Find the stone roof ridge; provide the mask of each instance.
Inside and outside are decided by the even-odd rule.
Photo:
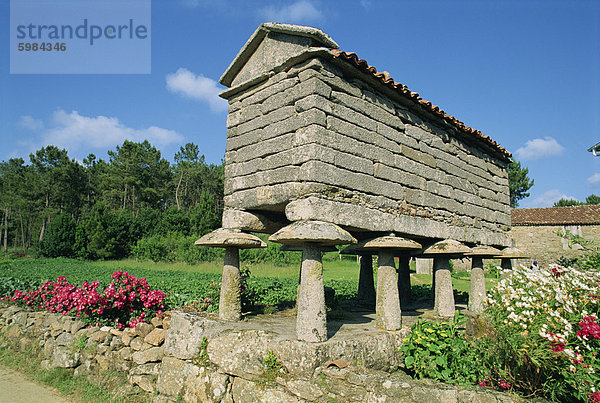
[[[227,69],[220,78],[219,82],[225,86],[230,87],[236,76],[270,31],[271,32],[276,32],[311,38],[317,46],[336,49],[340,47],[331,37],[321,30],[317,28],[306,26],[278,23],[267,22],[260,25],[240,50]]]
[[[512,225],[589,225],[600,224],[600,205],[581,205],[577,206],[557,207],[511,209],[511,217]]]
[[[506,158],[510,158],[512,154],[495,141],[480,131],[472,128],[466,125],[455,117],[448,114],[438,106],[434,105],[429,101],[422,99],[418,93],[410,91],[407,87],[391,78],[388,71],[378,72],[376,68],[370,65],[363,59],[359,59],[355,52],[347,52],[337,49],[329,50],[334,56],[347,62],[378,80],[383,84],[395,90],[400,94],[416,103],[424,109],[434,115],[439,117],[462,132],[475,137],[484,142],[494,149],[498,151]]]

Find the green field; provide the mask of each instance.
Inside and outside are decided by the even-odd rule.
[[[199,264],[175,263],[145,261],[141,262],[134,259],[127,259],[116,261],[104,261],[92,262],[96,265],[113,269],[116,268],[123,270],[137,270],[172,271],[186,273],[203,273],[220,275],[223,269],[222,262],[218,261],[212,262],[204,262]],[[354,258],[350,259],[345,257],[341,260],[335,256],[335,252],[325,255],[323,264],[324,268],[324,280],[343,280],[358,281],[359,271],[359,267]],[[249,268],[251,276],[256,277],[297,278],[299,274],[299,265],[287,265],[283,266],[270,263],[250,264],[242,262],[241,269]]]
[[[59,276],[65,276],[70,283],[79,285],[84,281],[100,281],[104,287],[111,281],[110,275],[117,270],[123,270],[139,278],[146,278],[151,287],[160,289],[169,294],[166,301],[170,307],[182,306],[208,297],[216,301],[218,297],[222,262],[211,262],[192,265],[181,263],[156,263],[148,261],[125,260],[113,261],[97,261],[93,262],[62,258],[26,259],[0,259],[0,295],[12,294],[15,289],[37,288],[45,281],[54,280]],[[282,307],[293,305],[295,301],[298,281],[299,265],[289,265],[281,266],[269,263],[251,264],[242,263],[242,270],[250,274],[246,281],[251,305],[274,305]],[[325,285],[334,288],[339,301],[349,300],[355,297],[358,283],[359,266],[354,258],[339,259],[333,252],[323,258]],[[431,276],[422,274],[412,274],[412,284],[415,295],[422,298],[430,295]],[[463,274],[453,278],[454,289],[464,298],[469,291],[469,277]],[[497,279],[485,279],[488,289],[497,283]]]

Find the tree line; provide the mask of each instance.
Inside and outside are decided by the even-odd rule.
[[[587,196],[584,202],[578,200],[561,198],[560,200],[554,203],[553,207],[566,207],[570,206],[591,205],[600,205],[600,196],[594,194],[590,194],[592,195]]]
[[[108,160],[99,159],[91,153],[81,162],[69,157],[67,150],[51,145],[42,148],[29,155],[29,164],[19,157],[0,162],[0,247],[2,251],[25,255],[62,256],[89,259],[118,259],[130,256],[157,261],[181,261],[194,262],[213,259],[221,255],[218,249],[193,247],[193,241],[202,235],[220,226],[223,207],[224,164],[208,164],[195,143],[187,143],[175,154],[172,163],[162,157],[161,152],[147,141],[137,142],[127,140],[108,153]],[[516,207],[520,199],[527,197],[534,182],[528,176],[528,170],[513,159],[508,169],[511,201],[511,207]],[[250,253],[244,259],[255,262],[263,258]],[[260,254],[272,258],[278,251],[270,250]]]
[[[29,155],[29,164],[19,157],[0,162],[0,243],[3,253],[10,251],[25,255],[33,253],[49,256],[67,256],[91,259],[113,259],[126,257],[135,252],[140,241],[146,240],[195,238],[220,226],[223,204],[223,188],[224,164],[208,164],[195,143],[186,143],[174,156],[174,164],[163,158],[160,151],[147,141],[137,142],[127,140],[108,153],[108,160],[99,159],[91,153],[81,162],[69,157],[67,150],[51,145],[42,148]]]

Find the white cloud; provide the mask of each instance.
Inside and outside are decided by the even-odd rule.
[[[38,131],[42,129],[43,129],[44,126],[42,120],[33,118],[32,116],[28,115],[23,115],[25,116],[20,116],[20,117],[17,123],[17,126],[23,129],[34,131]]]
[[[220,90],[216,81],[201,75],[196,75],[190,71],[184,68],[179,68],[175,73],[167,74],[166,79],[167,89],[172,92],[180,94],[195,99],[207,102],[213,112],[222,112],[227,110],[227,101],[218,96]]]
[[[524,146],[517,149],[516,153],[519,159],[525,160],[529,160],[558,155],[562,153],[564,147],[557,142],[553,137],[546,137],[543,139],[539,138],[527,141]]]
[[[323,13],[314,6],[313,3],[307,0],[299,0],[292,4],[279,8],[272,6],[265,7],[259,10],[259,16],[271,22],[292,23],[303,23],[319,21],[324,19]]]
[[[561,199],[577,200],[575,197],[567,195],[557,189],[553,189],[547,191],[536,197],[530,200],[524,201],[520,207],[528,208],[545,207],[549,207],[553,206],[553,204]]]
[[[181,142],[184,137],[174,131],[154,126],[138,129],[131,128],[124,125],[115,117],[98,116],[92,117],[81,116],[76,110],[68,113],[60,109],[54,112],[52,119],[52,127],[42,133],[41,146],[51,144],[75,153],[82,151],[88,152],[92,149],[106,150],[120,144],[125,140],[140,142],[147,139],[151,143],[159,148],[168,144]]]
[[[598,186],[600,186],[600,173],[595,173],[587,179],[588,184],[595,187]]]

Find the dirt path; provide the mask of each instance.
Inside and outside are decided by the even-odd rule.
[[[0,403],[7,403],[65,403],[70,402],[63,398],[55,391],[49,388],[40,385],[28,379],[22,374],[6,367],[0,366]]]

